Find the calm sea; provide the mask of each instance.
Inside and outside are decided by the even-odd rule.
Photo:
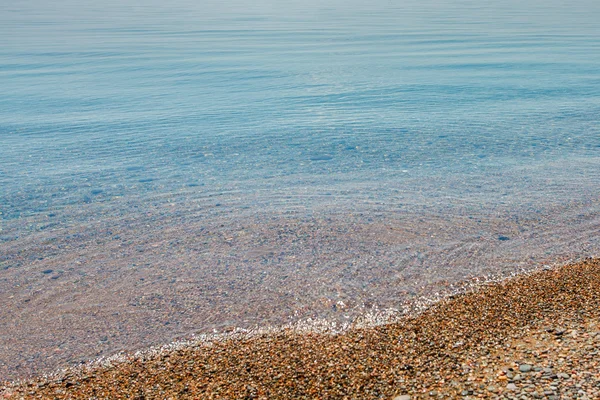
[[[10,321],[17,309],[21,318],[3,338],[6,350],[0,357],[0,376],[16,377],[37,362],[31,353],[15,364],[26,342],[10,342],[16,335],[31,338],[30,347],[56,347],[62,333],[73,329],[61,319],[40,320],[40,308],[48,315],[95,311],[132,308],[130,324],[152,321],[137,341],[130,342],[131,332],[116,333],[91,352],[77,347],[55,365],[73,362],[75,353],[85,358],[197,331],[285,322],[306,317],[351,318],[367,309],[393,307],[403,298],[430,294],[439,285],[487,274],[510,272],[598,253],[600,241],[600,1],[387,1],[168,1],[5,1],[0,3],[0,298],[7,299],[0,318]],[[30,327],[41,322],[54,334],[43,335]],[[112,324],[93,330],[102,338],[113,328]],[[170,311],[174,304],[181,304],[181,315]]]

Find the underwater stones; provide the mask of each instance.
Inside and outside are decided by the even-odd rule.
[[[318,154],[310,157],[310,160],[313,161],[329,161],[333,159],[333,156],[325,154]]]
[[[142,166],[139,166],[133,165],[125,168],[125,170],[131,172],[140,171],[146,169]]]

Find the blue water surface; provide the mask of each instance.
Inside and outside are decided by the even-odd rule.
[[[34,1],[4,2],[0,7],[0,206],[5,220],[71,205],[110,200],[114,196],[144,196],[188,190],[189,197],[215,191],[261,192],[264,199],[277,198],[276,188],[328,187],[383,181],[402,187],[406,179],[453,175],[468,177],[475,173],[486,182],[502,184],[502,175],[522,166],[539,166],[538,174],[554,175],[545,163],[593,163],[588,173],[595,173],[600,149],[599,119],[600,113],[600,7],[597,2],[515,1],[474,2],[470,1],[387,2],[295,1],[222,3],[205,1],[146,2]],[[310,194],[302,199],[310,208]]]

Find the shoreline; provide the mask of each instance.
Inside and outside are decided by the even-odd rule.
[[[418,398],[445,398],[483,396],[487,398],[512,398],[525,389],[536,389],[524,394],[530,398],[558,398],[579,385],[583,396],[600,396],[600,372],[599,362],[580,360],[592,385],[577,383],[570,386],[576,365],[571,362],[568,368],[551,358],[558,340],[583,338],[587,351],[599,351],[600,342],[600,259],[586,259],[580,262],[535,271],[481,286],[474,291],[455,295],[433,304],[418,315],[409,316],[384,325],[352,328],[336,334],[305,332],[289,329],[235,337],[236,332],[228,339],[167,346],[158,351],[134,354],[116,361],[86,368],[66,370],[60,375],[9,384],[4,389],[4,398],[53,396],[57,398],[120,397],[144,397],[205,398],[338,398],[346,396],[365,398],[389,398],[405,394]],[[526,364],[533,368],[515,381],[515,370]],[[558,377],[542,382],[545,375]]]
[[[26,238],[0,243],[0,292],[5,294],[0,316],[0,341],[4,346],[0,354],[0,380],[25,379],[124,351],[129,352],[200,334],[268,326],[283,326],[310,319],[323,319],[343,325],[366,314],[403,307],[419,300],[449,293],[471,278],[490,276],[503,277],[547,264],[561,264],[576,259],[580,254],[595,255],[598,247],[596,204],[556,209],[551,214],[522,216],[416,213],[354,213],[345,209],[308,215],[266,212],[242,218],[201,216],[201,211],[170,206],[163,216],[160,205],[123,219],[98,218],[93,224],[75,224],[69,228],[44,229]]]

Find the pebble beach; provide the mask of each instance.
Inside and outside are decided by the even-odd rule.
[[[600,260],[591,258],[562,266],[541,269],[497,282],[485,284],[472,291],[447,297],[417,314],[403,317],[392,323],[376,326],[353,327],[341,332],[329,332],[325,329],[282,329],[264,333],[239,332],[217,338],[191,341],[112,358],[25,381],[6,382],[0,386],[0,393],[3,399],[37,398],[83,399],[133,398],[138,399],[215,398],[264,399],[276,398],[345,399],[435,399],[439,398],[534,399],[599,399],[600,392]]]

